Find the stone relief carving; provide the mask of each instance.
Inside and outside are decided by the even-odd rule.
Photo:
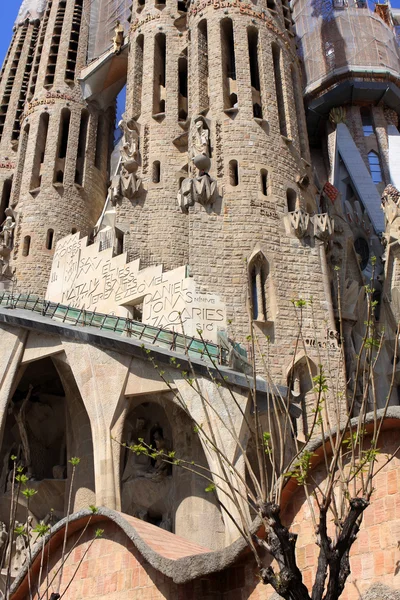
[[[0,239],[0,271],[5,272],[9,265],[9,259],[11,251],[13,247],[14,235],[16,225],[14,213],[11,208],[6,208],[5,213],[6,217],[5,221],[1,224]]]
[[[334,220],[326,213],[321,214],[317,214],[312,217],[314,228],[314,236],[321,240],[325,241],[333,234],[334,230]]]
[[[392,185],[387,185],[382,195],[382,207],[385,217],[385,232],[384,236],[387,244],[392,241],[399,240],[400,236],[400,224],[399,220],[400,214],[400,191]]]
[[[288,214],[290,232],[300,239],[306,235],[308,228],[310,220],[310,215],[303,209],[300,208]]]
[[[217,182],[209,174],[211,163],[210,131],[208,123],[204,116],[199,115],[192,118],[189,136],[189,157],[198,171],[198,175],[183,180],[177,196],[178,206],[182,211],[186,211],[197,202],[206,207],[214,202],[218,198]]]
[[[114,204],[120,197],[124,197],[130,200],[132,200],[139,189],[141,185],[141,179],[136,175],[139,164],[139,133],[137,123],[132,119],[125,121],[124,119],[120,121],[119,126],[123,133],[121,151],[121,169],[119,174],[113,178],[111,186],[111,197]]]
[[[124,29],[119,20],[118,20],[116,24],[116,26],[115,31],[114,29],[115,35],[113,39],[112,38],[113,44],[113,52],[116,54],[120,54],[122,47],[124,43]]]

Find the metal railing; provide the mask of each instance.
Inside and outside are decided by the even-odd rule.
[[[75,326],[86,326],[112,332],[126,337],[140,340],[144,343],[151,344],[180,353],[186,354],[194,358],[201,358],[208,362],[215,361],[222,365],[227,363],[227,352],[219,345],[164,329],[155,327],[127,318],[80,309],[45,300],[33,294],[12,294],[8,292],[0,292],[0,306],[14,309],[17,308],[31,311],[60,322]]]

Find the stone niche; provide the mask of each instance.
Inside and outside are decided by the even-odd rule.
[[[212,494],[205,492],[207,485],[204,479],[178,466],[172,466],[144,456],[138,456],[126,448],[121,454],[121,498],[122,512],[135,516],[211,549],[221,548],[224,543],[224,527],[220,510]],[[141,438],[152,447],[175,451],[176,457],[205,466],[207,462],[200,442],[187,415],[169,398],[169,394],[158,394],[129,399],[131,403],[124,427],[123,440],[133,445]]]
[[[83,463],[89,462],[93,472],[93,455],[92,444],[82,445],[83,435],[80,435],[83,425],[88,424],[87,415],[78,391],[71,395],[72,389],[69,385],[67,393],[52,358],[46,357],[22,367],[15,392],[9,401],[0,454],[0,521],[8,523],[10,506],[13,464],[12,455],[17,456],[16,462],[24,467],[24,472],[29,478],[28,487],[35,489],[37,493],[30,499],[30,510],[34,522],[41,520],[49,521],[51,512],[54,520],[62,518],[66,512],[69,475],[68,460],[71,456],[81,456]],[[25,497],[20,495],[17,513],[17,521],[26,517]],[[80,487],[79,465],[77,472],[75,490]],[[77,509],[74,492],[72,509]],[[85,474],[85,480],[90,481],[89,474]],[[78,416],[79,423],[75,423]]]

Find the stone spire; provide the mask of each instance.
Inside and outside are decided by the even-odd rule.
[[[23,0],[22,4],[19,11],[15,24],[17,26],[23,23],[26,19],[33,20],[40,19],[44,13],[46,2],[48,0]]]

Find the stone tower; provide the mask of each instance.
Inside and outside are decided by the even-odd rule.
[[[167,269],[187,264],[201,291],[219,294],[227,306],[228,336],[245,345],[252,320],[263,339],[268,336],[276,353],[275,375],[282,379],[282,362],[289,361],[293,340],[293,312],[289,299],[304,296],[306,280],[307,296],[316,298],[314,309],[322,337],[335,329],[324,244],[331,231],[328,217],[317,214],[302,99],[300,70],[293,36],[291,12],[287,1],[261,0],[257,6],[243,2],[178,2],[171,0],[157,4],[136,0],[133,9],[126,117],[126,125],[140,138],[135,179],[135,193],[117,201],[118,222],[129,224],[130,236],[125,238],[125,248],[132,259],[141,257],[146,262],[162,262]],[[314,338],[311,315],[307,321],[310,339]]]
[[[31,41],[24,48],[24,76],[18,78],[19,89],[13,93],[17,103],[14,129],[7,115],[3,134],[12,139],[17,151],[15,183],[12,188],[10,202],[16,221],[14,240],[9,269],[15,271],[18,289],[43,295],[47,285],[56,240],[78,229],[85,235],[91,231],[100,213],[105,198],[110,125],[102,112],[84,102],[77,78],[86,61],[87,35],[85,12],[89,10],[85,0],[48,0],[41,15],[41,20],[19,26],[11,47],[11,55],[25,34]]]

